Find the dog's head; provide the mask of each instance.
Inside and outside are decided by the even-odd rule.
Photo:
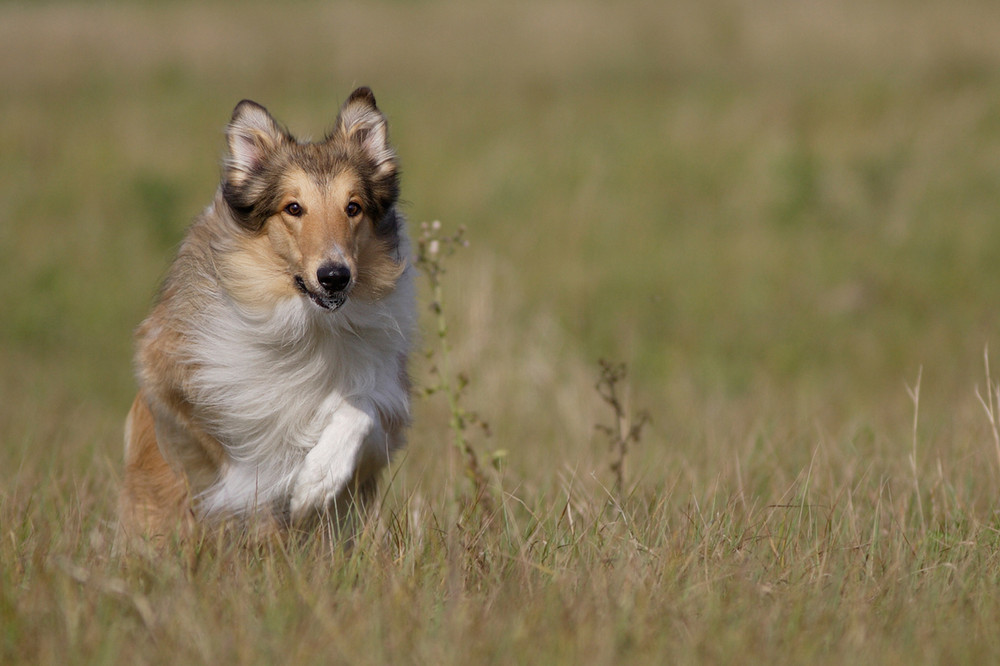
[[[246,303],[266,301],[296,293],[323,309],[334,311],[354,296],[375,300],[392,288],[405,266],[397,255],[402,221],[395,208],[398,196],[398,170],[395,152],[389,144],[386,120],[377,107],[372,91],[364,86],[354,91],[341,108],[333,130],[320,142],[300,142],[278,124],[264,107],[246,99],[236,107],[227,130],[228,153],[224,165],[221,194],[242,231],[238,252],[232,255],[223,271],[231,290]]]

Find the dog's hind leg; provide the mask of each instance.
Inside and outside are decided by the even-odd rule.
[[[124,480],[119,502],[119,510],[122,526],[127,536],[162,537],[187,530],[193,517],[191,511],[190,494],[184,477],[173,469],[162,456],[157,443],[153,416],[141,391],[136,397],[126,421],[125,432],[125,465]]]

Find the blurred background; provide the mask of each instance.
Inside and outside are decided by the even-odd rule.
[[[807,463],[814,443],[829,436],[851,456],[908,451],[913,404],[907,390],[921,377],[921,437],[931,454],[975,468],[996,464],[974,388],[984,383],[983,352],[989,344],[1000,357],[1000,3],[984,0],[695,1],[547,2],[404,1],[315,3],[291,0],[280,5],[250,2],[3,2],[0,12],[0,489],[85,473],[113,488],[119,474],[121,423],[133,395],[131,333],[144,316],[189,221],[209,203],[217,185],[224,127],[236,102],[247,97],[262,103],[298,136],[323,136],[345,96],[357,85],[372,86],[402,160],[404,206],[412,224],[439,219],[447,232],[465,224],[471,245],[449,260],[445,288],[457,364],[471,379],[466,404],[490,423],[494,435],[477,446],[506,449],[510,466],[530,484],[541,484],[558,466],[599,470],[604,449],[593,424],[603,419],[593,390],[599,357],[629,363],[633,402],[654,415],[642,449],[645,479],[659,484],[678,465],[710,477],[732,457],[743,455],[792,478]],[[444,407],[421,399],[405,474],[434,475],[447,437]],[[427,364],[415,359],[417,384],[426,381]]]

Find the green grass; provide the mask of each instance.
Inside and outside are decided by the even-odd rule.
[[[0,663],[995,663],[1000,657],[1000,466],[992,428],[976,393],[986,395],[983,349],[1000,358],[1000,8],[989,1],[887,0],[822,3],[683,0],[669,3],[284,3],[5,3],[0,6]],[[447,260],[443,284],[453,367],[470,378],[461,403],[489,423],[492,436],[467,431],[489,475],[484,499],[472,498],[443,395],[417,400],[410,446],[386,476],[380,509],[347,552],[318,543],[250,545],[225,535],[154,554],[113,549],[123,419],[134,391],[130,341],[190,219],[208,203],[216,185],[223,128],[239,99],[253,97],[300,134],[322,135],[347,92],[360,83],[373,86],[404,164],[403,191],[412,225],[438,219],[447,233],[465,224],[471,245]],[[625,490],[616,494],[603,425],[614,418],[595,390],[601,357],[629,365],[629,409],[653,417],[627,456]],[[418,354],[413,369],[418,386],[435,384],[429,363]],[[435,322],[428,311],[423,345],[433,347]]]

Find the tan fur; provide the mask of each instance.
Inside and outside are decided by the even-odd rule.
[[[392,289],[406,268],[405,260],[396,261],[386,242],[373,236],[370,227],[366,226],[361,229],[357,243],[358,247],[358,283],[356,288],[360,296],[373,300],[378,300],[388,291]]]
[[[165,461],[157,445],[153,419],[143,394],[139,392],[135,399],[126,421],[126,438],[127,442],[125,463],[126,469],[124,485],[120,501],[120,511],[126,531],[140,529],[146,534],[164,536],[174,531],[185,532],[193,518],[189,501],[189,492],[185,478]]]

